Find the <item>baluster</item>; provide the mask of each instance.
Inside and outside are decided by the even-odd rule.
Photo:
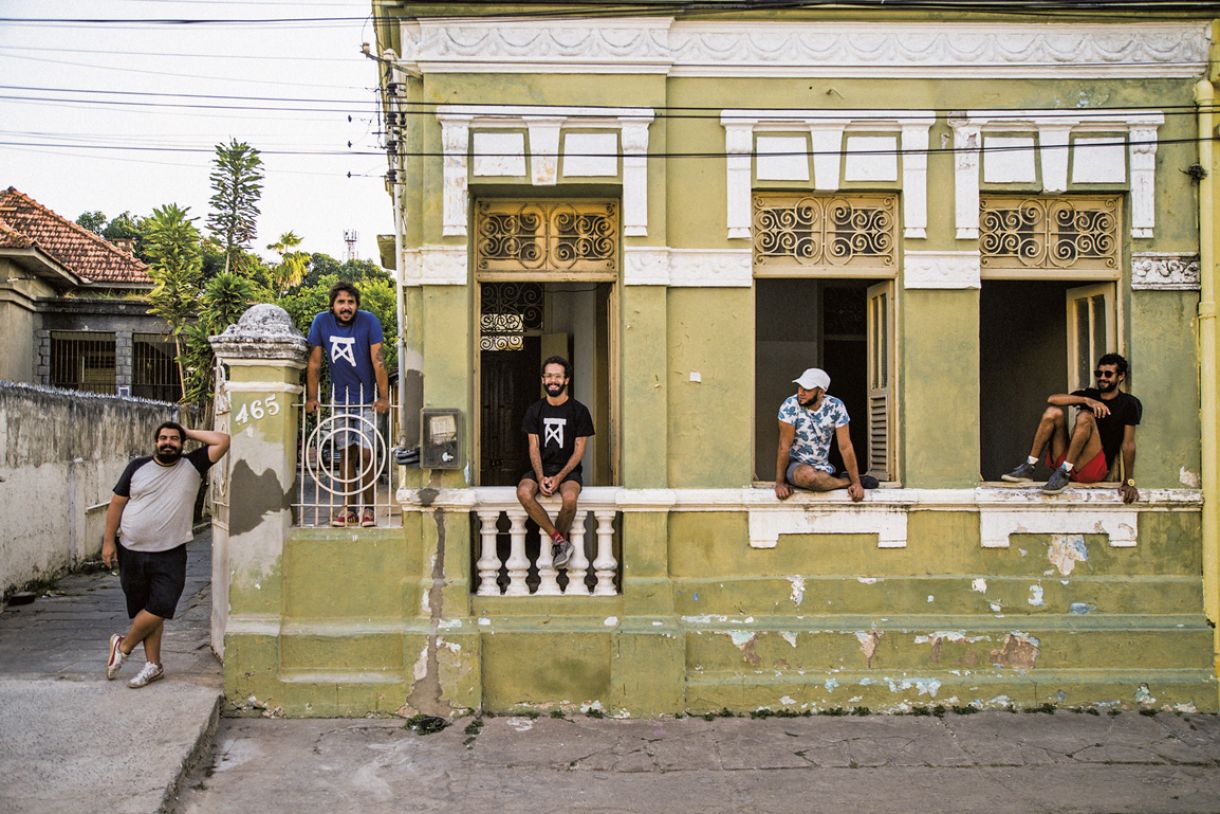
[[[526,581],[530,563],[525,552],[526,532],[525,520],[527,516],[524,510],[508,510],[507,514],[511,523],[510,533],[511,545],[510,555],[506,563],[509,580],[509,584],[505,592],[506,596],[527,596],[530,592]]]
[[[478,510],[477,515],[480,523],[481,555],[476,564],[481,581],[476,594],[484,596],[501,594],[497,580],[501,565],[497,553],[498,522],[500,514],[499,509]]]
[[[539,554],[536,562],[539,578],[539,583],[534,595],[547,595],[554,596],[563,594],[557,580],[558,572],[553,564],[552,541],[545,533],[539,530]]]
[[[593,564],[597,577],[597,582],[593,592],[597,596],[617,595],[614,583],[614,578],[617,562],[613,556],[613,523],[615,516],[615,510],[598,510],[594,512],[597,522],[597,556]]]
[[[574,550],[567,567],[568,577],[568,582],[565,595],[579,595],[588,596],[590,592],[585,580],[589,567],[589,562],[585,553],[586,519],[587,512],[577,509],[570,532],[569,540],[573,544]]]

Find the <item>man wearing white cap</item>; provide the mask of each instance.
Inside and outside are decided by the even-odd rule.
[[[849,416],[841,400],[827,394],[830,383],[830,375],[818,368],[810,368],[794,381],[798,391],[783,402],[778,414],[779,430],[775,492],[778,499],[783,500],[791,495],[793,486],[814,491],[827,491],[845,488],[853,501],[858,502],[863,499],[865,489],[875,489],[879,485],[875,477],[859,474],[857,462],[849,431]],[[845,470],[837,476],[828,460],[832,437],[837,442]]]

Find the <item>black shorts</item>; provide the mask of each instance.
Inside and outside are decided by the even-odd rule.
[[[120,583],[125,595],[129,618],[134,618],[142,609],[164,619],[172,619],[178,602],[185,588],[187,556],[185,543],[169,551],[156,552],[130,551],[119,543],[117,547],[119,557]]]
[[[560,483],[574,482],[583,487],[582,473],[579,471],[569,473]],[[532,469],[526,471],[522,476],[520,480],[527,480],[536,481],[535,475]]]

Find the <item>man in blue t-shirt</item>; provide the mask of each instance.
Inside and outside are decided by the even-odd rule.
[[[331,436],[341,449],[341,482],[344,504],[332,521],[333,526],[375,526],[375,473],[373,463],[373,445],[378,440],[375,414],[389,412],[388,377],[382,352],[383,330],[379,319],[369,311],[359,309],[360,293],[352,283],[340,280],[329,291],[330,309],[315,315],[307,339],[310,349],[307,371],[306,413],[318,411],[319,378],[324,350],[331,380],[334,428]],[[363,512],[358,515],[357,500],[363,500]]]

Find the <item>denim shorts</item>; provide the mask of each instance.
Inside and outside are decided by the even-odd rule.
[[[332,430],[331,438],[335,449],[343,449],[348,447],[357,446],[372,450],[375,445],[374,440],[379,429],[374,408],[356,405],[335,404],[331,424]]]
[[[793,479],[797,467],[803,465],[807,465],[802,462],[790,459],[788,467],[786,471],[786,481],[790,484],[795,486],[796,485]],[[814,469],[834,475],[833,469],[825,469],[811,465]]]

